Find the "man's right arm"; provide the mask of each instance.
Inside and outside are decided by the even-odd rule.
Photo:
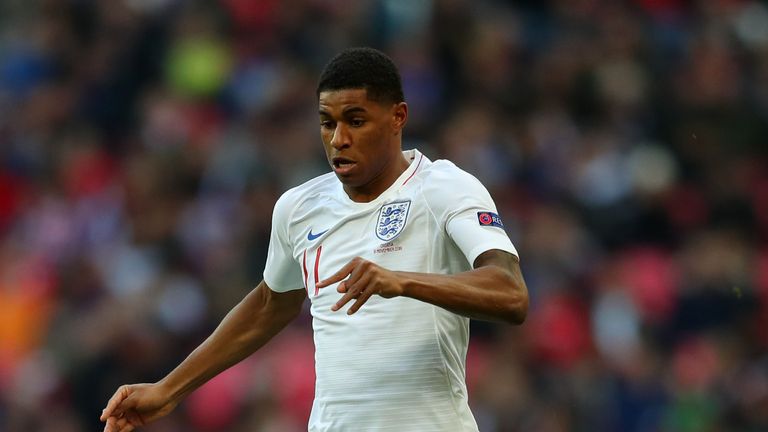
[[[231,310],[212,334],[185,359],[178,367],[157,383],[121,386],[111,398],[101,417],[107,424],[104,431],[126,432],[168,414],[183,398],[219,373],[247,357],[265,344],[300,313],[307,291],[300,289],[283,292],[275,292],[263,281]]]

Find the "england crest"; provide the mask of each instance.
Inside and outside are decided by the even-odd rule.
[[[400,234],[405,226],[411,201],[394,202],[381,207],[376,227],[376,234],[378,238],[386,242],[391,241]]]

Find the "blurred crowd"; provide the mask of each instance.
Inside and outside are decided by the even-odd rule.
[[[98,415],[119,384],[156,381],[172,369],[262,277],[274,202],[284,190],[328,170],[319,136],[315,87],[318,73],[334,53],[349,46],[374,46],[390,54],[400,67],[410,112],[404,148],[418,148],[432,159],[448,158],[483,181],[494,197],[520,258],[531,295],[530,319],[520,328],[473,321],[467,374],[471,403],[482,432],[756,432],[768,430],[768,5],[757,0],[418,0],[208,0],[5,0],[0,3],[0,431],[74,432],[100,429]],[[289,432],[306,430],[314,383],[311,319],[307,311],[264,349],[205,385],[167,418],[144,430],[159,432]]]

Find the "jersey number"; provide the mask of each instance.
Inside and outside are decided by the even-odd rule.
[[[316,285],[319,280],[319,275],[318,271],[322,248],[321,244],[317,249],[315,255],[314,262],[313,266],[310,262],[310,267],[314,268],[312,286],[314,289],[314,296],[318,296],[319,290]],[[303,255],[303,263],[304,284],[309,296],[310,292],[309,277],[307,261],[307,249],[305,249]]]

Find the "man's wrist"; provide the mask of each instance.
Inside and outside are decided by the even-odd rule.
[[[407,272],[396,272],[399,282],[399,288],[397,296],[406,297],[412,297],[412,296],[417,284],[416,280]]]
[[[158,388],[159,392],[165,399],[167,403],[181,401],[186,396],[189,391],[180,383],[174,383],[170,376],[166,376],[155,384]]]

